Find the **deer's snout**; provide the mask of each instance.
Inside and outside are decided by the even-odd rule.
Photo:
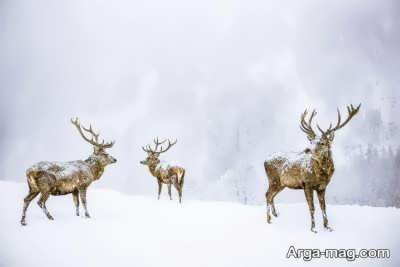
[[[111,163],[116,163],[117,161],[117,159],[113,157],[111,157]]]

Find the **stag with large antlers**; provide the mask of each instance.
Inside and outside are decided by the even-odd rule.
[[[99,141],[99,134],[94,132],[92,126],[86,128],[80,125],[78,118],[71,120],[72,124],[76,127],[82,138],[87,142],[93,146],[94,150],[92,154],[85,160],[81,160],[66,162],[50,162],[44,161],[36,164],[27,169],[26,173],[29,190],[28,195],[24,198],[23,211],[21,221],[21,225],[26,225],[25,217],[27,209],[31,201],[40,193],[42,195],[37,203],[49,220],[53,220],[52,216],[46,208],[46,202],[50,195],[61,195],[72,194],[77,216],[79,216],[79,197],[83,205],[85,213],[85,217],[90,218],[87,207],[86,194],[88,186],[94,181],[99,179],[103,173],[106,166],[117,161],[115,158],[106,153],[106,149],[111,148],[114,144],[114,142]],[[91,136],[92,137],[86,137],[85,132]]]
[[[314,207],[313,194],[316,190],[323,217],[323,224],[326,229],[332,231],[328,224],[328,218],[326,213],[325,194],[326,188],[329,183],[334,172],[334,164],[331,151],[331,145],[334,139],[335,132],[345,126],[358,112],[362,104],[356,107],[352,105],[347,107],[348,115],[346,119],[342,122],[342,118],[339,109],[337,111],[337,122],[335,126],[331,124],[327,130],[323,130],[319,125],[317,125],[320,135],[318,136],[312,128],[312,121],[316,114],[315,109],[311,114],[307,121],[306,118],[308,114],[307,110],[303,112],[300,118],[300,129],[305,133],[312,146],[299,153],[285,154],[275,154],[263,163],[268,178],[269,186],[266,193],[267,211],[267,222],[271,224],[271,218],[270,211],[276,217],[278,216],[274,203],[274,197],[285,188],[296,189],[302,189],[304,190],[311,217],[311,231],[315,232]]]
[[[176,144],[177,140],[171,143],[170,140],[159,141],[158,138],[154,138],[155,147],[153,148],[149,145],[141,148],[147,153],[147,158],[139,163],[148,166],[151,174],[157,179],[158,185],[158,198],[159,200],[162,188],[162,184],[166,184],[168,188],[168,193],[171,200],[172,200],[171,191],[171,185],[173,185],[177,191],[179,196],[179,201],[181,204],[183,184],[184,182],[185,169],[179,166],[172,166],[168,165],[164,166],[160,163],[159,157],[161,153],[168,151],[172,146]],[[163,144],[168,141],[168,143],[164,149]]]

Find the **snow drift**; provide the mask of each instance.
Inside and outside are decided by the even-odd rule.
[[[318,234],[314,234],[309,231],[309,215],[306,203],[280,205],[278,199],[277,206],[281,216],[270,225],[266,224],[265,206],[250,206],[233,203],[217,202],[184,201],[180,206],[176,199],[169,201],[165,194],[160,202],[152,197],[130,196],[114,191],[90,188],[88,194],[88,205],[92,215],[92,220],[74,216],[74,208],[71,196],[59,197],[51,197],[47,203],[48,208],[55,218],[55,221],[49,221],[33,200],[27,214],[28,226],[22,227],[19,223],[23,198],[27,192],[26,184],[9,182],[0,182],[0,266],[58,266],[249,266],[269,266],[304,265],[329,266],[333,265],[382,266],[399,266],[400,260],[398,253],[400,246],[400,241],[397,228],[400,223],[400,210],[393,208],[378,208],[354,206],[333,206],[328,204],[328,213],[334,232],[323,231],[320,212],[316,212]],[[345,259],[314,259],[307,263],[300,259],[286,258],[286,254],[292,245],[298,248],[350,248],[354,249],[385,248],[391,250],[391,259],[360,259],[350,262]]]

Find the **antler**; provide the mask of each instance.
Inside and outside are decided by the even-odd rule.
[[[93,129],[91,125],[87,128],[81,125],[78,118],[74,118],[76,119],[71,119],[71,122],[78,130],[83,139],[94,146],[98,147],[99,148],[111,148],[114,144],[115,143],[114,141],[105,143],[105,142],[103,139],[101,143],[98,141],[99,135],[98,133],[96,134]],[[86,132],[90,134],[92,136],[90,139],[83,133],[82,129]]]
[[[329,127],[326,131],[324,131],[317,125],[318,128],[321,133],[326,135],[336,131],[336,130],[340,129],[346,125],[358,112],[361,106],[361,102],[356,108],[351,104],[351,105],[346,107],[348,112],[348,115],[346,120],[342,123],[341,122],[341,116],[339,108],[337,110],[337,114],[338,118],[337,119],[337,123],[335,127],[333,129],[332,126],[332,122]]]
[[[305,121],[308,112],[307,108],[301,115],[300,124],[300,129],[307,134],[309,140],[311,140],[315,139],[316,135],[311,125],[313,119],[317,113],[314,109],[311,114],[311,115],[308,120],[308,122]]]
[[[174,145],[177,143],[177,138],[172,144],[171,142],[168,138],[168,145],[166,149],[163,149],[162,145],[161,148],[159,152],[157,153],[163,153],[167,151]]]
[[[171,143],[172,142],[168,139],[160,142],[158,139],[158,137],[157,137],[152,141],[155,143],[155,147],[153,150],[150,145],[146,145],[146,147],[142,147],[143,150],[148,153],[159,153],[157,154],[163,153],[170,149],[171,147],[177,143],[177,140]],[[164,144],[167,140],[168,142],[167,148],[163,149],[162,144]],[[160,149],[158,151],[158,147],[161,145]]]

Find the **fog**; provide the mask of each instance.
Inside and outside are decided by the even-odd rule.
[[[156,181],[139,161],[146,157],[140,146],[151,143],[154,137],[177,139],[178,143],[160,158],[167,161],[177,162],[186,168],[184,198],[240,201],[244,203],[263,203],[266,189],[266,178],[262,164],[268,154],[278,151],[300,151],[308,145],[306,137],[298,128],[300,113],[306,108],[318,110],[316,121],[325,127],[336,120],[336,107],[344,111],[347,104],[363,104],[360,114],[336,135],[333,150],[337,170],[327,191],[330,202],[362,202],[359,197],[350,197],[362,191],[363,167],[353,170],[354,161],[364,158],[368,147],[379,151],[391,149],[395,151],[389,160],[399,156],[400,66],[400,3],[396,1],[278,1],[228,1],[224,0],[84,1],[37,1],[1,0],[0,5],[0,179],[25,182],[25,169],[35,162],[43,160],[63,161],[87,158],[92,151],[69,122],[70,118],[78,116],[84,124],[92,123],[104,139],[117,141],[109,153],[118,159],[118,163],[107,168],[102,178],[95,186],[112,188],[129,193],[156,195]],[[279,198],[283,201],[304,201],[303,193],[286,190]],[[393,173],[386,187],[400,187],[395,163]],[[371,194],[373,205],[390,205],[375,201]],[[383,178],[378,175],[370,178],[376,182]]]

